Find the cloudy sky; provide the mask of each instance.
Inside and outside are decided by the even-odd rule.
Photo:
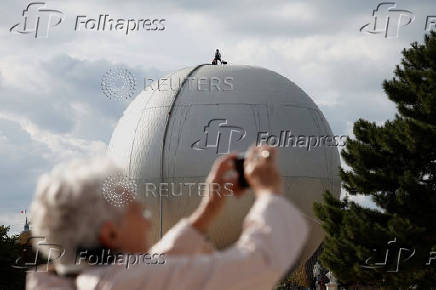
[[[383,79],[390,78],[395,65],[399,63],[402,49],[409,46],[412,41],[423,41],[427,16],[436,15],[434,0],[396,1],[397,8],[413,12],[414,21],[407,26],[408,14],[401,19],[398,37],[387,38],[382,34],[372,34],[359,31],[362,26],[373,21],[372,13],[380,2],[371,0],[311,1],[276,0],[266,1],[176,1],[111,0],[97,3],[86,1],[45,1],[47,9],[62,11],[63,22],[48,30],[48,37],[35,38],[35,33],[22,34],[15,32],[23,27],[23,10],[32,2],[19,0],[3,0],[0,17],[0,224],[11,225],[13,233],[22,230],[24,218],[19,211],[29,207],[38,176],[57,163],[74,157],[90,155],[105,151],[114,127],[131,100],[122,101],[106,98],[100,87],[102,77],[111,67],[121,65],[129,69],[140,80],[147,78],[155,79],[169,72],[185,67],[210,62],[215,48],[220,48],[225,59],[234,64],[257,65],[276,71],[292,80],[311,96],[324,113],[335,134],[352,134],[352,123],[360,117],[380,123],[394,116],[395,107],[385,96],[381,87]],[[123,31],[105,31],[85,30],[82,25],[75,31],[76,19],[98,19],[100,14],[107,14],[114,19],[165,19],[163,31],[132,31],[128,35]],[[372,206],[366,199],[357,198],[363,205]],[[41,12],[41,24],[46,18],[47,12]],[[56,13],[50,20],[51,25],[57,21]],[[138,81],[138,92],[144,85]],[[11,31],[15,23],[20,25]]]

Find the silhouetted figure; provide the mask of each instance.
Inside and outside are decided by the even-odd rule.
[[[219,60],[222,65],[221,54],[219,51],[219,49],[216,49],[215,56],[214,61],[215,59],[215,63],[216,65]]]
[[[217,65],[219,60],[222,65],[226,65],[227,63],[227,61],[223,61],[221,58],[221,52],[220,54],[219,49],[216,49],[215,56],[212,62],[212,65]]]

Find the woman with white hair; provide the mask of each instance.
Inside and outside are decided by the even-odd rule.
[[[197,209],[188,217],[181,220],[163,236],[161,240],[150,249],[147,243],[147,233],[151,225],[144,215],[142,204],[134,200],[124,207],[116,207],[107,202],[101,193],[101,187],[107,177],[123,173],[106,159],[83,162],[76,161],[65,167],[58,168],[40,178],[32,206],[33,236],[43,236],[45,241],[34,243],[46,256],[50,255],[49,246],[60,245],[63,251],[54,260],[48,271],[28,272],[27,289],[183,289],[189,290],[202,289],[271,289],[296,260],[308,234],[308,229],[301,212],[283,197],[283,183],[276,166],[277,150],[267,146],[253,147],[248,152],[244,163],[245,177],[255,194],[255,202],[245,219],[242,234],[234,245],[222,251],[215,251],[205,235],[209,227],[224,206],[226,195],[215,190],[206,194]],[[233,191],[236,196],[246,193],[237,186],[238,174],[227,174],[234,171],[235,153],[216,160],[205,183],[223,185],[227,183],[234,184]]]

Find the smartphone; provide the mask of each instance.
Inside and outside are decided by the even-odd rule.
[[[237,158],[234,161],[235,168],[238,174],[238,184],[241,189],[244,189],[249,187],[249,185],[246,179],[245,180],[244,170],[245,152],[238,154]]]

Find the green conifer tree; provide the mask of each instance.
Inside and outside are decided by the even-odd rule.
[[[339,169],[344,189],[351,195],[361,194],[372,198],[380,210],[364,208],[346,198],[340,201],[328,192],[324,193],[324,202],[314,204],[315,213],[322,222],[326,235],[323,252],[320,257],[321,263],[332,271],[340,281],[347,283],[355,283],[388,289],[405,289],[410,286],[418,286],[418,289],[429,289],[436,286],[436,39],[436,32],[431,32],[425,36],[423,44],[412,43],[410,48],[404,49],[401,64],[396,66],[393,79],[383,81],[383,88],[389,99],[395,103],[398,111],[394,118],[380,126],[360,118],[353,126],[354,139],[348,138],[345,149],[340,153],[351,170]],[[388,250],[387,265],[383,265]]]
[[[16,269],[12,267],[15,263],[17,259],[21,256],[23,248],[18,242],[18,236],[9,236],[8,232],[11,228],[0,224],[0,289],[25,289],[25,271],[22,269]]]

